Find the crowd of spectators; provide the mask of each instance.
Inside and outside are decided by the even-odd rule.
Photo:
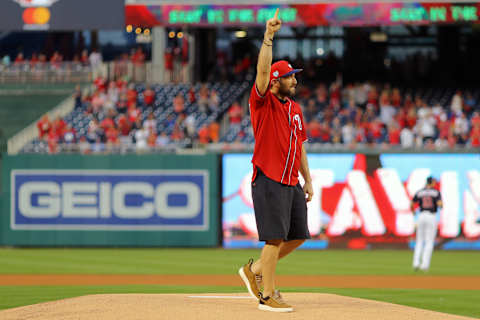
[[[480,147],[480,106],[473,92],[457,90],[451,97],[445,98],[448,94],[448,89],[431,89],[437,92],[438,101],[431,101],[435,98],[426,99],[420,94],[413,94],[408,91],[393,87],[388,84],[368,83],[351,83],[343,86],[337,81],[328,86],[324,84],[319,84],[314,87],[301,86],[297,88],[297,100],[302,105],[310,143],[319,143],[340,144],[351,148],[360,145],[380,146],[386,148],[398,146],[408,148],[443,149],[459,146],[476,148]]]
[[[19,52],[13,59],[7,54],[2,57],[1,64],[5,67],[20,67],[41,68],[45,66],[60,67],[65,62],[69,62],[73,64],[77,64],[83,66],[96,66],[102,63],[102,55],[94,48],[90,53],[85,49],[79,54],[75,54],[72,59],[65,59],[64,55],[58,51],[54,51],[49,57],[44,53],[33,52],[29,57],[26,57],[23,52]]]
[[[296,99],[302,106],[310,144],[327,144],[350,148],[372,146],[383,148],[412,148],[432,150],[444,150],[456,147],[480,148],[480,106],[478,102],[478,92],[462,91],[458,90],[449,95],[447,88],[434,96],[442,98],[430,105],[433,98],[425,99],[420,94],[378,83],[355,83],[342,86],[337,81],[330,85],[320,84],[314,87],[298,85]],[[85,96],[78,87],[75,96],[76,110],[90,121],[83,132],[79,132],[62,118],[50,119],[45,115],[37,124],[40,140],[47,146],[50,153],[73,149],[78,150],[82,153],[141,152],[172,149],[178,147],[196,147],[218,142],[220,138],[220,125],[218,121],[199,126],[198,117],[203,114],[207,115],[217,110],[220,102],[216,91],[203,85],[197,92],[192,85],[186,94],[179,93],[169,102],[162,105],[155,104],[156,93],[149,85],[142,90],[137,90],[136,86],[123,80],[110,81],[98,76],[94,83],[95,91]],[[235,142],[241,141],[245,134],[244,129],[246,110],[237,100],[228,109],[224,116],[228,121],[227,130],[236,127],[239,133]],[[167,116],[159,119],[156,109],[169,107],[174,111]],[[185,101],[194,103],[197,112],[189,113],[185,110]]]
[[[219,99],[215,90],[211,90],[205,85],[196,93],[192,85],[185,97],[181,92],[175,96],[169,105],[155,105],[156,93],[152,88],[147,85],[143,91],[138,91],[133,83],[128,83],[124,80],[108,81],[102,77],[98,77],[94,83],[95,90],[90,94],[84,96],[80,87],[76,87],[75,98],[75,108],[81,115],[81,119],[90,119],[85,131],[79,133],[61,117],[50,120],[46,114],[37,124],[40,142],[48,146],[48,153],[56,153],[62,151],[79,151],[84,154],[95,153],[126,152],[134,151],[140,153],[156,150],[165,150],[180,146],[189,147],[197,147],[219,141],[220,127],[219,123],[215,121],[199,126],[195,115],[203,114],[208,115],[219,107]],[[171,107],[173,112],[160,122],[155,111],[161,108],[165,109]],[[187,98],[189,102],[198,104],[199,113],[187,113],[185,109],[185,102]]]

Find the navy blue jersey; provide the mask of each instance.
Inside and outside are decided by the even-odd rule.
[[[422,211],[428,211],[432,213],[436,213],[438,209],[438,201],[441,200],[441,195],[439,191],[433,188],[426,188],[419,190],[415,195],[412,201],[419,204],[421,212]]]

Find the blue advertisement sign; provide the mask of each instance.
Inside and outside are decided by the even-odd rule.
[[[11,170],[11,229],[16,230],[147,230],[205,231],[209,229],[208,170],[55,170],[47,169],[45,170]]]

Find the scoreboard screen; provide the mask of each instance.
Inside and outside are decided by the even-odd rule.
[[[316,26],[327,25],[364,26],[414,24],[418,25],[458,23],[479,23],[480,3],[418,3],[414,2],[406,3],[378,3],[360,3],[302,4],[276,5],[126,5],[126,21],[127,25],[150,27],[157,25],[173,26],[180,25],[213,26],[217,25],[238,26],[250,26],[263,25],[268,18],[272,17],[277,7],[281,8],[278,15],[284,24],[296,26]]]

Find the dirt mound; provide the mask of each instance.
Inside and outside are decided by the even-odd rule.
[[[278,320],[280,316],[285,319],[316,319],[331,320],[367,319],[371,320],[380,319],[396,320],[401,319],[446,319],[474,319],[387,303],[329,294],[303,293],[285,293],[284,298],[295,307],[295,313],[281,314],[257,310],[257,301],[244,294],[125,294],[91,295],[16,308],[0,311],[0,319],[7,320],[19,319],[52,320],[89,319],[116,320],[131,319],[154,320],[162,319],[231,320],[258,319],[266,320],[273,319]]]

